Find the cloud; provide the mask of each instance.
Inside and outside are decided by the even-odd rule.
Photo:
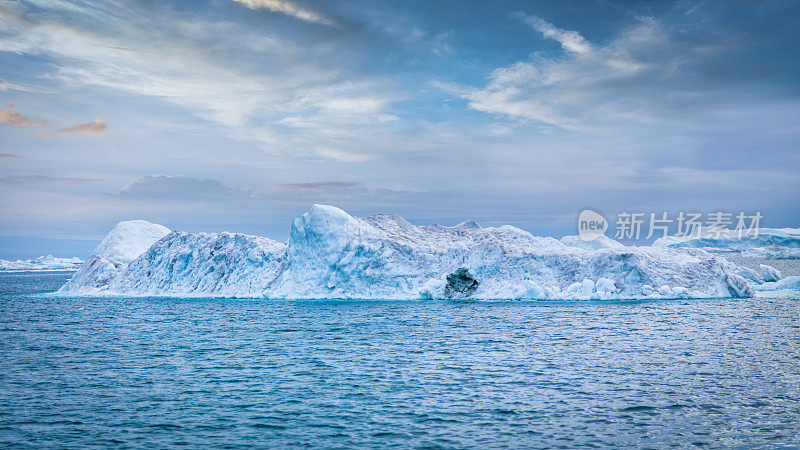
[[[103,132],[108,128],[107,124],[100,119],[95,119],[94,121],[87,123],[76,123],[71,127],[63,129],[59,131],[66,133],[79,134],[99,134]]]
[[[34,89],[18,84],[10,82],[4,79],[0,79],[0,91],[7,91],[11,90],[25,92],[34,93],[41,91]]]
[[[33,126],[42,128],[35,133],[36,136],[44,137],[53,136],[57,133],[43,128],[45,124],[36,122],[11,110],[17,105],[10,103],[0,113],[0,123],[10,126],[23,127],[28,127]],[[98,119],[88,123],[76,123],[71,127],[59,131],[64,133],[79,134],[99,134],[105,131],[109,127],[102,120]]]
[[[284,191],[307,192],[317,192],[334,190],[349,189],[363,186],[359,183],[346,181],[333,181],[329,182],[314,182],[292,183],[273,183],[268,185],[276,189]]]
[[[316,23],[326,25],[335,25],[332,20],[320,14],[303,8],[292,2],[284,0],[232,0],[246,6],[251,9],[267,9],[271,11],[288,15],[307,22]]]
[[[355,163],[364,162],[374,158],[372,155],[361,153],[357,153],[336,148],[324,147],[317,148],[317,153],[327,158],[342,162]]]
[[[173,200],[242,206],[260,208],[273,202],[294,201],[301,199],[313,201],[323,199],[340,201],[350,199],[394,200],[410,198],[421,193],[378,187],[365,186],[361,183],[350,181],[299,182],[287,183],[264,183],[257,192],[244,188],[228,186],[215,179],[201,179],[177,175],[155,175],[141,177],[127,185],[120,191],[119,196],[125,199],[161,202]]]
[[[43,128],[44,124],[34,121],[25,117],[18,113],[11,111],[15,106],[12,102],[0,112],[0,123],[10,126],[23,127],[34,126]]]
[[[578,32],[570,30],[563,30],[544,20],[537,16],[528,16],[523,12],[519,11],[512,14],[512,16],[521,20],[531,26],[547,38],[553,39],[559,42],[565,51],[581,54],[589,54],[592,50],[591,45]]]
[[[341,57],[362,51],[351,46],[352,30],[342,30],[333,37],[329,34],[297,37],[298,31],[291,29],[277,33],[240,22],[212,19],[205,15],[189,15],[163,2],[125,5],[87,0],[79,6],[35,0],[8,10],[0,26],[7,38],[0,40],[0,51],[40,58],[52,66],[38,78],[66,89],[113,90],[115,94],[157,99],[180,107],[192,115],[224,127],[233,140],[254,142],[271,154],[296,158],[319,157],[336,160],[367,160],[369,156],[327,149],[351,146],[374,149],[375,135],[393,124],[390,108],[400,99],[391,80],[378,76],[371,70],[360,71],[342,62]],[[329,19],[288,2],[250,1],[249,6],[294,13],[325,22]],[[38,9],[62,8],[58,15],[37,14]],[[153,16],[171,17],[167,20],[136,19]],[[100,20],[105,27],[94,26]],[[257,61],[271,61],[267,66]]]
[[[131,52],[135,52],[137,51],[129,48],[117,46],[112,46],[108,45],[104,47],[111,49],[122,51]]]
[[[0,158],[20,158],[20,156],[18,155],[4,153],[0,153]]]
[[[317,182],[268,183],[262,186],[268,190],[262,192],[257,196],[259,200],[268,202],[285,201],[295,201],[326,202],[339,205],[355,201],[380,202],[391,204],[415,203],[421,201],[421,199],[444,194],[439,192],[421,191],[414,191],[377,186],[372,186],[352,181],[324,181]]]
[[[654,18],[638,18],[636,24],[624,30],[604,45],[592,45],[577,32],[558,28],[539,17],[515,12],[514,17],[522,19],[545,37],[558,41],[565,52],[559,55],[537,53],[531,58],[492,70],[484,87],[472,87],[443,83],[435,85],[466,100],[472,109],[517,120],[531,120],[567,130],[580,131],[598,131],[613,123],[674,123],[685,119],[687,110],[724,105],[728,100],[720,85],[714,78],[717,74],[719,62],[728,60],[735,49],[730,41],[704,36],[700,39],[690,33],[691,25],[670,26]]]
[[[144,176],[127,185],[121,190],[120,195],[125,198],[147,200],[178,200],[201,201],[225,201],[249,199],[253,197],[252,191],[246,189],[234,188],[223,185],[220,181],[212,179],[200,179],[176,175],[172,176],[166,175],[157,175],[153,176]]]
[[[40,175],[12,175],[0,177],[0,184],[8,185],[31,184],[47,184],[70,185],[76,185],[102,181],[101,179],[83,178],[56,177]]]

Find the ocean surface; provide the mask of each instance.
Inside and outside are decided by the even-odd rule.
[[[0,274],[0,445],[46,447],[297,447],[501,448],[506,447],[794,447],[800,443],[800,300],[772,299],[621,302],[302,301],[191,299],[88,299],[27,296],[57,289],[70,274]]]

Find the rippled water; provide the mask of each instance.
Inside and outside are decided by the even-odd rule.
[[[0,444],[59,445],[204,446],[426,447],[663,446],[793,446],[800,440],[800,302],[793,300],[656,301],[652,302],[505,302],[501,303],[131,299],[60,299],[20,296],[55,289],[68,275],[4,275],[0,275]]]

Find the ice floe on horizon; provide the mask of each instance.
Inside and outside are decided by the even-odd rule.
[[[83,259],[77,257],[67,258],[54,257],[53,255],[48,255],[26,260],[17,260],[13,261],[0,259],[0,272],[21,271],[70,271],[78,269],[84,263]]]

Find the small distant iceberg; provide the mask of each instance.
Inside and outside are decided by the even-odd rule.
[[[695,237],[669,236],[657,239],[652,245],[659,247],[686,248],[699,248],[709,252],[718,253],[734,253],[744,257],[768,259],[800,259],[800,228],[759,228],[757,236],[753,233],[739,237],[736,233],[732,232],[709,234]]]
[[[762,291],[789,290],[800,290],[800,276],[791,276],[775,281],[767,282],[762,285],[759,290]]]
[[[10,261],[0,259],[0,271],[71,271],[79,269],[84,262],[81,258],[76,257],[70,258],[61,258],[50,255],[46,255],[34,259]]]
[[[296,299],[433,299],[456,298],[495,299],[602,299],[752,297],[751,282],[740,275],[735,264],[707,252],[692,248],[650,247],[628,247],[604,240],[599,248],[537,236],[513,226],[482,227],[471,220],[452,227],[437,225],[415,226],[398,215],[385,214],[358,219],[333,206],[314,205],[310,211],[292,221],[288,242],[282,243],[267,238],[235,233],[186,233],[141,220],[121,222],[113,229],[71,279],[58,291],[58,295],[102,296],[257,297]]]
[[[565,236],[560,239],[561,243],[568,246],[581,248],[585,250],[597,250],[611,248],[623,248],[626,246],[615,240],[604,235],[601,235],[589,241],[583,240],[579,235],[568,235],[570,236]]]

